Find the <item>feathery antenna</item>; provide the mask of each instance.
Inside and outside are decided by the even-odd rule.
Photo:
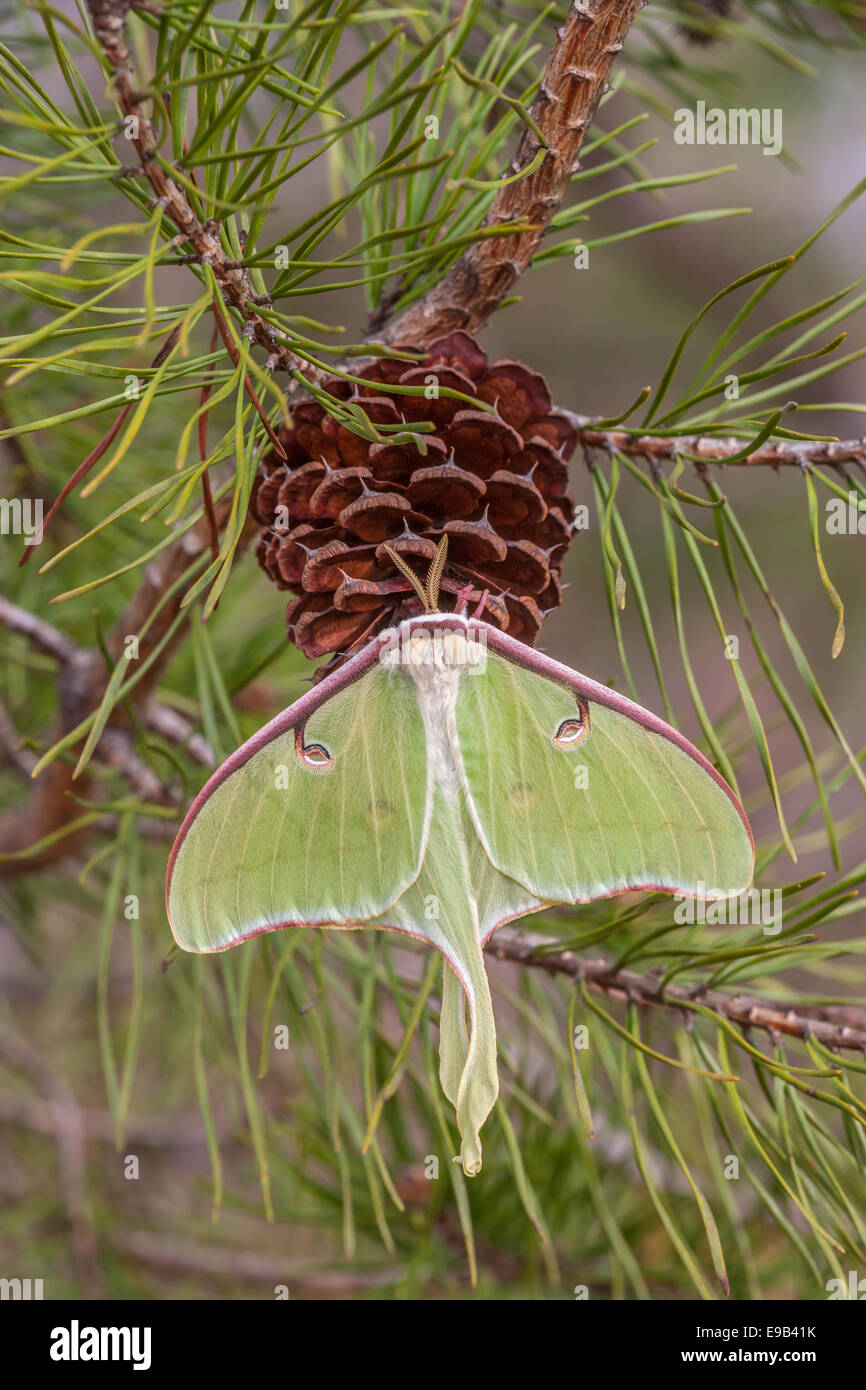
[[[438,612],[440,583],[446,561],[448,546],[448,533],[443,533],[437,548],[436,554],[431,564],[426,583],[431,612]]]
[[[410,582],[423,603],[425,613],[429,614],[438,611],[440,584],[447,556],[448,542],[448,534],[443,534],[438,545],[435,555],[431,563],[425,584],[420,580],[411,567],[396,551],[386,544],[382,547],[397,568]]]
[[[428,594],[425,587],[406,561],[395,551],[385,543],[383,548],[399,570],[409,581],[422,601],[425,613],[429,613],[432,611]]]

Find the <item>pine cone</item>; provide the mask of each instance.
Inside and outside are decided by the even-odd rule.
[[[331,669],[378,630],[421,612],[421,601],[385,551],[387,544],[423,577],[443,534],[448,534],[448,560],[440,586],[444,596],[472,587],[474,605],[485,595],[482,617],[526,643],[533,644],[545,616],[561,602],[560,571],[573,528],[574,506],[568,491],[568,461],[577,440],[570,418],[553,409],[546,381],[520,362],[502,361],[489,365],[484,351],[462,330],[434,342],[421,364],[381,358],[360,373],[370,385],[356,386],[336,378],[325,385],[330,394],[360,406],[376,426],[432,421],[436,432],[417,436],[419,443],[370,443],[330,417],[317,400],[302,402],[293,408],[293,427],[280,435],[287,459],[272,450],[262,459],[250,507],[264,529],[256,551],[260,564],[275,584],[297,595],[287,610],[288,637],[311,659],[337,653],[326,669]],[[436,399],[387,393],[389,384],[426,385],[435,376],[440,393]],[[451,388],[495,407],[491,415],[440,392]]]

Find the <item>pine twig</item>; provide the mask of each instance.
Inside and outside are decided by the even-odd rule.
[[[853,1006],[825,1007],[813,1010],[799,1005],[796,1010],[784,1004],[745,994],[730,995],[720,991],[669,984],[663,990],[659,977],[625,969],[615,970],[607,961],[586,959],[568,950],[557,952],[548,949],[556,944],[553,938],[507,930],[498,932],[487,944],[485,950],[495,958],[542,970],[554,975],[564,974],[614,998],[646,1006],[685,1011],[683,1007],[698,1002],[724,1019],[745,1029],[761,1029],[774,1038],[784,1035],[806,1040],[812,1037],[834,1052],[844,1049],[866,1053],[866,1010]]]
[[[193,724],[183,715],[171,706],[152,700],[145,702],[142,712],[143,723],[151,730],[173,744],[183,747],[190,757],[202,766],[211,769],[216,765],[216,759],[210,745],[203,736],[195,732]]]
[[[0,624],[9,630],[23,635],[33,647],[56,660],[61,664],[70,664],[78,650],[76,644],[57,628],[24,609],[19,607],[0,595]]]
[[[805,441],[771,440],[743,458],[744,439],[711,435],[673,436],[640,435],[619,430],[599,429],[590,417],[570,413],[577,430],[578,440],[586,450],[596,449],[610,455],[616,452],[648,459],[655,463],[667,460],[672,461],[682,454],[698,455],[702,464],[743,466],[800,467],[825,465],[835,467],[851,464],[866,468],[866,437],[841,441]]]
[[[168,1275],[251,1282],[259,1287],[290,1283],[292,1293],[336,1297],[365,1292],[396,1282],[400,1275],[399,1266],[383,1264],[362,1270],[347,1268],[332,1270],[313,1270],[307,1260],[288,1261],[283,1251],[271,1253],[264,1249],[242,1250],[209,1242],[181,1239],[175,1231],[130,1230],[114,1232],[109,1241],[115,1251],[131,1260],[136,1268],[144,1265]]]
[[[25,779],[29,778],[36,761],[35,755],[23,746],[22,741],[4,704],[0,700],[0,750],[5,761]]]
[[[152,123],[141,107],[148,94],[139,92],[134,85],[125,33],[126,20],[130,9],[140,7],[127,0],[86,0],[94,31],[111,74],[118,104],[133,131],[132,142],[140,159],[141,174],[149,183],[157,203],[178,230],[178,243],[189,245],[194,260],[210,266],[226,302],[238,312],[243,321],[245,335],[268,351],[275,367],[288,373],[305,365],[287,348],[280,331],[264,320],[255,307],[253,290],[247,271],[226,254],[221,242],[219,220],[202,221],[187,195],[157,158],[157,145]]]
[[[117,1144],[112,1117],[104,1110],[79,1106],[66,1097],[49,1101],[37,1095],[0,1089],[0,1125],[28,1130],[38,1134],[55,1135],[77,1125],[83,1139],[89,1143],[98,1143],[113,1147]],[[200,1118],[179,1116],[143,1115],[130,1120],[125,1131],[127,1144],[132,1148],[164,1148],[170,1150],[196,1150],[206,1148],[206,1137]],[[230,1143],[234,1137],[229,1128],[219,1130],[218,1138],[224,1143]]]
[[[29,847],[69,825],[81,812],[68,793],[85,794],[86,779],[74,780],[72,763],[59,757],[40,774],[26,803],[0,816],[0,853],[14,857],[0,861],[0,877],[31,872],[58,860],[79,847],[87,828],[60,837],[36,855],[23,854]],[[175,589],[170,601],[162,603],[139,642],[138,660],[145,662],[167,634],[179,612],[184,588],[177,583],[195,557],[209,546],[209,529],[205,518],[171,544],[145,572],[144,577],[116,624],[106,646],[112,661],[121,658],[127,636],[139,634],[167,590]],[[104,657],[96,648],[80,648],[60,631],[0,596],[0,624],[25,636],[35,646],[58,661],[58,710],[52,735],[57,740],[72,730],[98,706],[107,682]],[[130,696],[136,705],[146,702],[185,630],[182,624],[160,651]],[[141,786],[149,770],[134,753],[131,740],[110,739],[112,764],[124,773],[131,786]],[[123,728],[127,717],[122,707],[115,710],[108,725]]]
[[[42,529],[43,534],[67,498],[104,455],[119,433],[134,405],[134,401],[129,401],[119,412],[106,432],[68,479],[51,505],[44,519]],[[172,352],[179,338],[181,324],[177,324],[171,330],[150,363],[152,369],[158,368]],[[24,565],[29,559],[37,544],[35,540],[26,546],[19,561],[19,566]]]
[[[529,113],[533,124],[544,137],[547,152],[535,170],[499,188],[485,220],[485,227],[505,222],[528,224],[530,229],[477,241],[426,296],[410,306],[377,337],[377,341],[423,347],[445,333],[460,328],[473,332],[486,322],[531,261],[579,165],[579,153],[602,96],[608,89],[608,77],[630,27],[647,0],[574,0],[547,63],[541,85]],[[527,126],[506,172],[512,178],[528,168],[544,146],[532,126]]]

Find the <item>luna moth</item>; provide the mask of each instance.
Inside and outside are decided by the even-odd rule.
[[[508,636],[475,613],[467,614],[469,593],[461,590],[453,612],[438,611],[444,547],[424,584],[395,552],[391,558],[412,580],[426,611],[378,634],[244,744],[215,772],[190,807],[170,855],[166,888],[167,913],[178,945],[192,952],[218,952],[265,932],[291,926],[391,928],[434,946],[444,958],[440,1034],[440,1081],[456,1112],[464,1172],[475,1176],[482,1165],[480,1130],[497,1098],[496,1032],[482,947],[501,924],[558,903],[583,903],[634,889],[698,897],[742,892],[751,882],[755,847],[743,808],[718,772],[681,734],[638,704]]]

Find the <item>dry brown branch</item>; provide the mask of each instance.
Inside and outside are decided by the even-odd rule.
[[[614,998],[648,1006],[676,1010],[683,1016],[694,1017],[689,1004],[700,1003],[718,1016],[745,1029],[764,1029],[774,1040],[788,1035],[803,1040],[812,1037],[833,1051],[844,1049],[866,1053],[866,1010],[856,1007],[812,1009],[798,1005],[797,1009],[747,994],[726,994],[720,991],[669,984],[663,990],[658,977],[625,969],[615,970],[604,960],[588,960],[569,951],[554,951],[555,939],[506,930],[497,933],[484,948],[496,958],[543,970],[551,974],[564,974]]]
[[[36,760],[35,755],[23,746],[22,741],[4,704],[0,700],[0,749],[7,764],[11,766],[24,778],[29,778]]]
[[[102,760],[123,775],[133,791],[146,801],[161,803],[166,800],[164,788],[159,778],[150,766],[136,751],[130,734],[125,729],[107,728],[100,739],[99,748]]]
[[[6,811],[0,817],[0,850],[4,855],[17,856],[33,845],[63,829],[81,813],[69,795],[74,786],[77,795],[86,795],[87,783],[85,778],[75,784],[71,763],[61,758],[49,765],[35,783],[26,804]],[[59,740],[74,728],[90,712],[105,669],[101,654],[72,647],[61,658],[58,651],[58,707],[52,738]],[[78,847],[84,832],[75,830],[36,854],[0,860],[0,877],[37,870]],[[15,628],[41,646],[47,625],[42,624],[28,633],[20,621]],[[13,606],[3,601],[0,610],[0,622],[8,626]]]
[[[533,229],[477,241],[438,284],[419,302],[411,305],[377,337],[377,341],[423,347],[444,333],[460,328],[473,332],[485,323],[530,263],[579,165],[579,151],[607,85],[608,77],[634,19],[647,0],[582,0],[572,5],[558,35],[530,113],[547,143],[547,152],[537,169],[498,190],[484,225],[518,222]],[[527,126],[507,170],[509,178],[530,166],[542,145],[535,133]]]
[[[53,1136],[57,1134],[58,1125],[68,1130],[74,1124],[84,1139],[116,1148],[117,1139],[112,1117],[106,1111],[73,1105],[66,1100],[48,1101],[36,1095],[0,1090],[0,1124]],[[129,1121],[124,1132],[126,1143],[132,1147],[195,1150],[206,1148],[206,1137],[200,1117],[170,1116],[142,1116]],[[217,1137],[221,1143],[228,1143],[232,1138],[230,1131],[220,1129]]]
[[[484,226],[517,222],[527,229],[480,241],[468,250],[438,285],[374,338],[388,344],[405,343],[420,348],[456,326],[473,331],[486,321],[530,263],[579,163],[579,151],[606,87],[610,71],[634,19],[647,0],[579,0],[571,6],[548,61],[531,113],[534,124],[542,133],[547,151],[536,169],[501,188],[493,201]],[[267,350],[272,369],[319,375],[287,349],[282,332],[260,316],[247,271],[223,250],[218,219],[201,220],[187,194],[160,160],[152,121],[142,108],[148,97],[135,89],[124,28],[132,0],[86,0],[94,31],[102,50],[119,107],[130,126],[142,176],[147,179],[156,200],[178,231],[177,241],[195,261],[210,266],[226,303],[240,314],[245,337]],[[529,167],[543,145],[534,131],[527,126],[506,172],[511,179]]]
[[[245,1251],[218,1245],[179,1239],[173,1231],[141,1231],[115,1233],[111,1239],[114,1247],[135,1261],[163,1271],[214,1279],[240,1280],[260,1285],[272,1299],[274,1285],[288,1285],[290,1292],[337,1296],[368,1290],[395,1281],[399,1276],[398,1267],[385,1265],[367,1271],[342,1269],[316,1270],[307,1262],[264,1251]]]
[[[195,732],[194,727],[188,719],[172,707],[150,699],[145,704],[142,711],[143,721],[147,727],[170,742],[185,749],[194,761],[207,768],[214,768],[216,761],[213,751],[205,738]]]
[[[59,630],[27,611],[18,607],[0,595],[0,624],[9,630],[23,635],[33,647],[54,658],[61,664],[67,664],[73,660],[78,650],[75,643]]]
[[[289,373],[303,365],[285,345],[282,332],[262,319],[256,308],[253,291],[247,271],[235,263],[222,247],[219,221],[200,219],[187,194],[172,177],[160,159],[152,121],[144,112],[143,103],[151,98],[135,88],[125,33],[126,18],[132,6],[131,0],[86,0],[94,31],[111,74],[115,97],[131,132],[131,141],[138,155],[141,175],[147,179],[157,203],[178,231],[178,243],[189,247],[188,254],[201,264],[210,266],[226,303],[235,308],[243,320],[245,336],[268,351],[274,367]]]
[[[138,661],[154,660],[133,691],[136,704],[147,700],[185,630],[181,623],[156,656],[157,645],[166,638],[179,612],[185,587],[178,582],[196,557],[209,546],[209,529],[205,518],[170,545],[146,571],[142,582],[121,616],[107,642],[110,657],[116,661],[122,656],[126,637],[138,635],[166,593],[174,587],[174,593],[161,606],[139,642]],[[28,802],[0,816],[0,854],[15,856],[0,862],[0,877],[32,871],[56,861],[78,848],[89,827],[64,835],[35,855],[22,853],[46,837],[67,827],[82,812],[68,793],[86,796],[87,780],[73,778],[74,761],[58,757],[36,779]],[[55,628],[0,597],[0,624],[25,636],[30,643],[58,660],[58,710],[51,736],[52,744],[70,732],[98,706],[108,679],[104,658],[98,650],[80,648]],[[132,745],[127,739],[126,756],[116,739],[112,745],[112,761],[126,772],[132,785],[140,784],[145,769],[140,759],[130,757]],[[122,706],[115,709],[109,727],[124,729],[128,721]]]
[[[814,441],[771,440],[745,457],[731,457],[741,455],[746,443],[743,438],[703,435],[670,437],[632,434],[619,430],[599,428],[590,417],[570,414],[577,428],[579,441],[585,450],[598,450],[608,455],[618,452],[631,456],[646,458],[655,464],[674,460],[681,454],[697,455],[702,463],[720,465],[790,467],[824,466],[840,468],[848,463],[866,468],[866,438],[832,442]]]

